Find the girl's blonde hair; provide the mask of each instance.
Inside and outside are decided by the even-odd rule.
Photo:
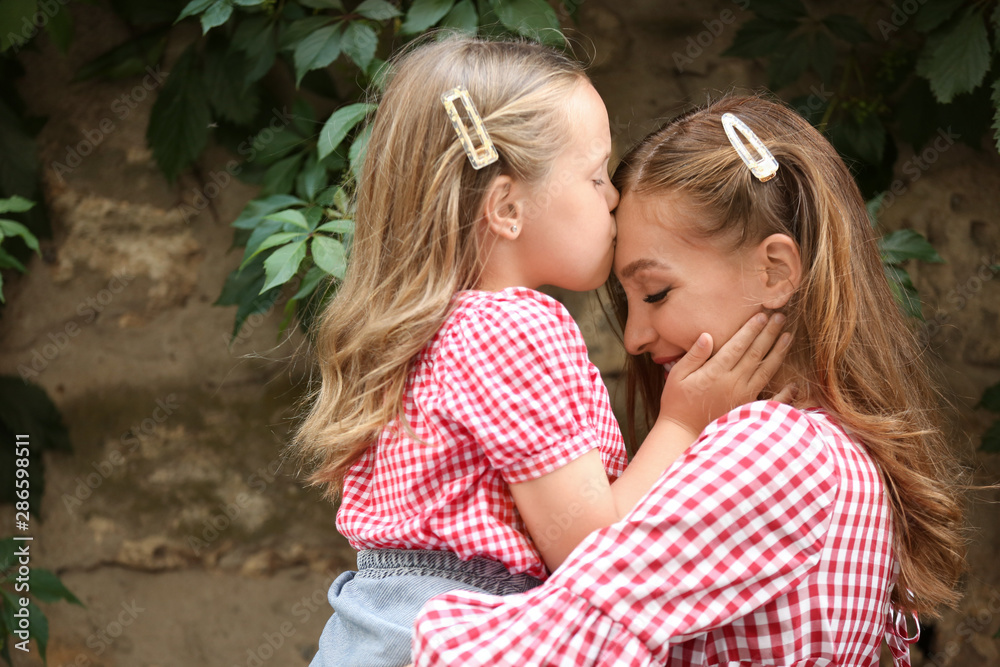
[[[810,396],[816,397],[864,444],[880,470],[892,509],[895,553],[902,569],[893,596],[902,607],[934,615],[939,604],[954,605],[959,597],[954,588],[964,565],[964,546],[956,462],[941,429],[939,400],[927,371],[920,362],[921,351],[888,286],[873,228],[861,195],[847,167],[829,142],[800,116],[781,104],[755,97],[730,96],[680,116],[646,138],[623,159],[613,179],[622,196],[679,194],[694,206],[702,227],[694,233],[719,240],[734,249],[757,244],[773,233],[787,234],[798,243],[804,272],[800,287],[784,309],[796,341],[785,363],[804,375]],[[776,158],[780,168],[772,181],[760,182],[751,173],[727,139],[720,116],[733,112],[755,132]],[[663,383],[663,371],[644,354],[627,361],[627,399],[631,422],[638,394],[644,400],[647,424],[655,418]],[[622,328],[627,318],[627,307],[621,286],[611,279],[611,299]]]
[[[404,428],[403,399],[412,360],[441,327],[455,292],[476,287],[482,269],[483,241],[477,225],[487,188],[498,175],[507,175],[530,184],[542,182],[570,131],[565,102],[586,77],[580,63],[554,50],[527,41],[488,41],[474,38],[450,37],[411,48],[392,62],[373,125],[357,193],[356,228],[350,263],[342,286],[317,321],[315,344],[322,382],[309,398],[312,404],[292,443],[311,470],[309,482],[323,487],[328,497],[338,496],[349,468],[391,423]],[[459,85],[465,85],[501,158],[478,171],[471,166],[441,102],[441,94]]]

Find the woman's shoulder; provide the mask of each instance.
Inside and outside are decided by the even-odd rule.
[[[710,457],[721,455],[728,460],[745,460],[749,465],[764,460],[788,469],[799,469],[808,474],[833,474],[835,470],[835,448],[831,447],[831,437],[835,438],[844,435],[838,425],[821,410],[803,409],[775,401],[755,401],[734,409],[708,426],[690,451]]]

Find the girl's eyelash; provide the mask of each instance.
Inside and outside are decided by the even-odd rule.
[[[668,287],[660,292],[644,297],[644,302],[652,304],[657,303],[663,300],[667,295],[671,289]]]
[[[602,179],[594,179],[594,184],[600,186],[604,184],[606,182]]]

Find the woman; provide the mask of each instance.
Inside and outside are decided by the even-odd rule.
[[[846,166],[829,143],[803,119],[782,105],[752,97],[730,97],[679,117],[645,139],[623,159],[614,180],[621,193],[612,295],[625,332],[630,385],[643,396],[649,418],[654,417],[664,374],[704,330],[721,345],[754,312],[783,311],[796,340],[772,386],[795,382],[801,391],[795,406],[759,401],[734,410],[709,426],[625,519],[588,537],[540,589],[507,598],[451,592],[429,602],[416,622],[415,665],[878,665],[880,642],[886,638],[897,666],[908,664],[905,612],[933,614],[938,606],[958,600],[954,587],[963,565],[962,518],[955,490],[953,458],[939,427],[934,395],[914,340],[888,286],[862,198]]]

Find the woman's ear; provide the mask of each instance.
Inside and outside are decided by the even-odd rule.
[[[761,270],[762,306],[769,309],[779,309],[787,304],[791,296],[799,287],[802,277],[802,265],[798,246],[792,238],[785,234],[776,233],[769,236],[760,243],[756,250],[756,259]]]
[[[518,196],[519,189],[516,182],[510,176],[500,175],[495,178],[488,187],[483,202],[483,217],[486,229],[498,238],[514,241],[519,236],[522,227],[521,222],[523,215],[523,205]]]

